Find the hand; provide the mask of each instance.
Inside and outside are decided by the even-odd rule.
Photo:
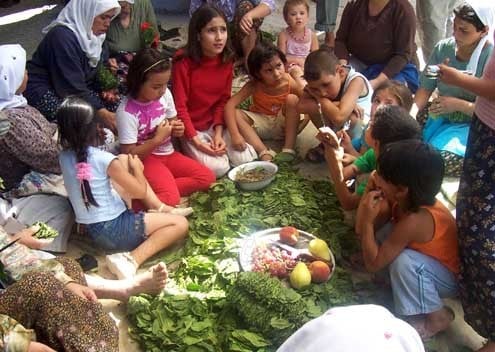
[[[328,145],[330,147],[335,149],[340,147],[340,143],[338,138],[335,132],[328,127],[324,127],[320,128],[318,133],[316,136],[317,139],[326,146]],[[324,129],[323,131],[321,130]]]
[[[362,198],[358,207],[362,209],[358,210],[358,215],[360,218],[360,222],[362,225],[369,224],[373,224],[380,211],[380,205],[382,201],[385,201],[382,192],[378,190],[372,190],[365,194]]]
[[[462,81],[463,77],[464,74],[460,71],[452,67],[448,66],[449,61],[447,58],[443,63],[438,65],[439,66],[438,79],[444,83],[446,84],[453,85],[458,85],[458,81]]]
[[[117,89],[111,89],[113,90],[103,91],[100,93],[100,97],[105,101],[110,103],[114,103],[118,101],[120,98],[119,94]]]
[[[352,114],[354,114],[357,119],[363,120],[365,116],[364,111],[364,109],[360,106],[356,104],[352,112]]]
[[[44,344],[38,342],[32,341],[29,344],[27,352],[55,352],[57,351]]]
[[[319,102],[319,100],[321,97],[321,96],[318,90],[313,89],[307,86],[304,87],[304,92],[307,94],[317,102]]]
[[[222,155],[226,153],[226,144],[221,134],[215,134],[215,135],[212,142],[212,148],[217,154],[218,155]]]
[[[252,16],[249,11],[242,17],[239,23],[239,25],[241,29],[246,35],[250,34],[251,31],[253,26],[253,20]]]
[[[173,119],[175,120],[171,120],[172,132],[172,136],[175,137],[179,138],[183,136],[184,135],[185,127],[183,121],[178,119]]]
[[[366,186],[365,193],[367,193],[373,191],[379,190],[376,182],[377,174],[376,170],[372,171],[368,179],[368,181]]]
[[[128,157],[129,170],[130,170],[134,175],[136,171],[140,173],[142,173],[144,170],[144,166],[142,162],[138,156],[129,154]]]
[[[166,119],[165,119],[156,127],[155,132],[153,139],[159,143],[163,142],[166,138],[170,137],[172,133],[172,124]]]
[[[452,97],[440,96],[436,98],[435,98],[429,108],[429,113],[436,115],[444,114],[453,112],[458,111],[457,104],[457,98]]]
[[[303,77],[303,70],[301,66],[299,64],[295,63],[292,63],[288,65],[287,71],[291,76],[293,79],[297,81],[302,79]]]
[[[204,153],[213,156],[217,156],[217,154],[210,144],[202,142],[199,136],[196,136],[192,138],[192,142],[195,148]]]
[[[108,110],[104,108],[103,108],[97,111],[98,116],[106,127],[115,133],[117,132],[116,117],[115,113],[113,113]]]
[[[19,239],[18,243],[26,246],[32,249],[41,249],[54,240],[52,239],[39,239],[32,236],[38,231],[40,227],[37,224],[36,226],[32,226],[23,230],[12,236],[11,241]]]
[[[242,136],[243,135],[237,134],[239,135],[232,135],[231,138],[232,147],[236,150],[239,151],[243,151],[245,150],[247,146],[245,140]]]
[[[64,286],[66,287],[66,288],[76,295],[84,299],[90,301],[95,302],[97,301],[97,297],[93,290],[90,288],[86,286],[81,285],[75,282],[70,282]]]
[[[345,152],[342,158],[342,162],[344,166],[346,166],[352,164],[357,158],[353,155],[346,153]]]
[[[108,67],[110,71],[115,75],[118,69],[118,64],[116,59],[114,58],[109,58],[107,64],[108,62]]]
[[[340,144],[344,149],[344,150],[346,153],[354,149],[351,139],[349,135],[346,131],[342,129],[343,130],[338,131],[337,136],[340,137]]]

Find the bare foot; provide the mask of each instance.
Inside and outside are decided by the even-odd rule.
[[[137,274],[131,281],[131,285],[129,287],[126,291],[128,299],[131,296],[143,293],[154,295],[160,293],[165,287],[168,276],[168,272],[165,263],[161,262],[148,269],[146,272]]]
[[[445,307],[435,312],[429,313],[431,314],[426,315],[425,326],[426,331],[431,337],[442,331],[446,330],[452,321],[454,320],[455,316],[453,312],[450,308]]]

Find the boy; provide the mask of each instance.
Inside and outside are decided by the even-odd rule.
[[[338,141],[325,138],[330,135],[320,133],[318,136],[325,146],[325,155],[331,177],[334,183],[335,190],[340,203],[344,210],[352,210],[357,208],[366,188],[366,183],[363,183],[358,186],[355,193],[351,193],[346,185],[346,180],[361,174],[369,173],[375,170],[376,166],[376,160],[381,149],[389,143],[407,139],[421,139],[421,129],[417,121],[409,115],[405,109],[397,106],[383,106],[376,111],[374,120],[370,123],[365,135],[365,139],[370,148],[367,152],[360,157],[352,164],[344,168],[339,154],[339,150],[334,147]]]

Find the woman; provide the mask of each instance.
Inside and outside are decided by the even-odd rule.
[[[495,244],[493,208],[495,204],[495,183],[493,177],[495,173],[494,153],[495,137],[495,51],[493,51],[481,78],[463,74],[454,68],[444,65],[440,65],[440,78],[444,83],[460,87],[470,91],[477,96],[473,117],[470,128],[464,163],[457,200],[457,223],[459,231],[459,237],[461,261],[460,290],[466,321],[472,325],[474,329],[490,341],[478,352],[495,352],[495,290],[493,284],[495,280],[495,269],[493,265],[493,259],[495,255]],[[495,11],[492,0],[480,0],[481,3]],[[494,33],[489,33],[490,39]],[[494,32],[492,27],[489,32]]]
[[[47,34],[39,45],[27,67],[30,77],[29,83],[25,94],[29,104],[36,108],[49,120],[53,120],[55,111],[67,95],[77,95],[89,102],[98,113],[99,117],[108,128],[115,130],[116,125],[114,112],[118,106],[118,102],[107,103],[101,100],[98,94],[98,85],[96,81],[97,65],[105,61],[105,56],[102,47],[110,22],[120,13],[120,6],[117,0],[71,0],[63,9],[55,20],[42,31]]]
[[[66,196],[58,160],[59,149],[55,134],[57,128],[55,124],[49,122],[34,108],[28,105],[22,93],[26,86],[27,78],[25,74],[26,54],[23,48],[19,45],[1,45],[0,50],[0,76],[8,78],[0,80],[0,111],[9,123],[3,129],[3,133],[0,137],[0,176],[3,180],[4,188],[0,200],[0,224],[4,224],[11,217],[10,226],[17,226],[30,225],[37,221],[46,222],[60,233],[56,240],[44,249],[57,252],[65,252],[69,236],[74,222],[72,210]],[[15,214],[15,219],[10,215]]]
[[[133,53],[138,51],[144,47],[141,30],[141,25],[146,22],[153,29],[154,33],[158,34],[157,22],[153,7],[150,0],[125,0],[119,2],[121,9],[120,13],[111,23],[106,35],[106,43],[108,46],[110,57],[116,57],[120,53],[125,53],[129,52]]]
[[[349,64],[368,78],[373,88],[375,88],[388,79],[396,80],[407,83],[410,90],[414,93],[418,86],[418,75],[417,68],[412,62],[415,57],[416,46],[414,41],[416,31],[415,12],[408,0],[356,0],[348,3],[344,9],[339,28],[336,35],[335,52],[342,64]]]
[[[430,143],[440,150],[446,165],[446,175],[460,177],[470,124],[474,110],[475,95],[463,89],[449,85],[432,77],[427,77],[427,69],[421,74],[420,86],[415,97],[415,103],[419,112],[417,119],[423,121],[422,114],[427,118],[423,133],[424,140]],[[440,41],[435,47],[427,65],[438,65],[448,59],[449,65],[459,70],[469,71],[477,77],[481,76],[493,48],[488,32],[492,30],[494,18],[492,8],[493,4],[482,3],[478,1],[468,0],[454,9],[454,36]],[[428,107],[428,102],[436,88],[439,94]]]

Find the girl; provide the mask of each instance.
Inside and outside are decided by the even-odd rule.
[[[494,230],[495,220],[493,216],[493,209],[495,202],[494,180],[495,168],[493,161],[493,147],[495,143],[495,52],[493,52],[485,68],[482,78],[466,75],[453,68],[440,64],[440,78],[443,83],[459,87],[469,91],[478,96],[470,128],[462,174],[457,199],[457,221],[459,232],[459,241],[462,261],[460,283],[461,299],[466,316],[466,321],[472,325],[478,333],[490,339],[488,344],[478,352],[495,352],[495,287],[490,283],[495,282],[495,269],[493,265],[493,259],[495,255],[495,248],[493,244],[495,240]],[[485,4],[495,11],[491,1],[485,0]]]
[[[233,67],[232,51],[228,40],[226,19],[221,11],[211,5],[204,5],[194,12],[189,23],[188,41],[184,49],[179,51],[176,56],[172,74],[173,92],[177,109],[178,118],[184,122],[185,128],[183,146],[184,153],[210,168],[219,177],[224,175],[230,168],[229,161],[235,166],[252,160],[257,156],[252,148],[247,148],[241,152],[231,148],[229,135],[224,132],[224,107],[231,94]]]
[[[460,177],[470,125],[474,109],[475,95],[461,88],[449,85],[432,77],[427,77],[426,70],[421,74],[420,87],[415,96],[415,103],[419,111],[417,120],[425,123],[423,134],[424,139],[440,150],[446,164],[446,171],[449,176]],[[449,65],[458,69],[468,71],[480,78],[493,48],[492,38],[488,34],[493,28],[495,18],[492,3],[469,0],[454,9],[454,35],[437,43],[427,65],[438,65],[449,59]],[[428,102],[437,89],[438,94],[429,105]]]
[[[364,262],[367,270],[371,272],[376,272],[388,266],[393,294],[396,314],[403,316],[417,329],[422,338],[428,338],[446,329],[454,318],[452,310],[443,304],[442,298],[456,297],[457,293],[457,275],[459,271],[459,261],[456,224],[449,210],[435,198],[440,188],[444,174],[444,166],[442,158],[435,148],[421,141],[415,140],[406,140],[389,144],[383,148],[378,159],[377,171],[369,192],[363,197],[357,213],[356,232],[360,236]],[[392,231],[381,245],[375,239],[375,221],[383,202],[392,210]]]
[[[119,185],[132,198],[141,199],[147,208],[156,209],[162,208],[162,203],[149,187],[143,174],[143,164],[136,155],[122,155],[118,157],[94,147],[97,132],[94,109],[89,104],[78,98],[71,97],[66,99],[56,114],[59,127],[60,140],[64,150],[60,154],[59,159],[67,191],[78,223],[86,224],[88,234],[99,247],[111,251],[132,251],[107,255],[106,260],[109,270],[120,279],[132,277],[143,262],[156,253],[186,236],[188,225],[184,217],[167,213],[135,213],[126,209],[125,203],[111,184]]]
[[[299,120],[299,115],[296,110],[296,106],[302,93],[302,89],[289,74],[285,73],[284,66],[286,59],[284,54],[271,43],[263,42],[255,47],[248,57],[248,69],[252,79],[236,94],[229,100],[225,108],[225,118],[232,140],[232,144],[235,149],[241,151],[245,150],[251,145],[258,154],[261,160],[272,161],[275,155],[274,151],[265,146],[261,139],[283,139],[285,134],[285,140],[282,152],[294,160],[295,154],[294,148]],[[252,95],[253,102],[248,111],[236,109],[238,105]]]
[[[131,63],[127,80],[130,95],[122,102],[117,111],[117,123],[122,153],[138,155],[142,159],[144,167],[144,174],[152,189],[163,203],[174,206],[179,204],[181,196],[187,196],[196,191],[207,190],[215,180],[215,175],[206,167],[174,150],[171,137],[182,137],[184,133],[184,125],[182,121],[176,120],[176,112],[172,96],[167,87],[171,72],[171,60],[165,57],[156,49],[144,49],[139,52]]]
[[[278,40],[278,48],[286,55],[288,67],[295,64],[304,67],[304,61],[307,55],[312,51],[318,50],[319,45],[316,33],[312,32],[307,26],[309,15],[309,5],[306,0],[286,0],[283,9],[284,18],[288,26],[285,30],[279,33]]]

